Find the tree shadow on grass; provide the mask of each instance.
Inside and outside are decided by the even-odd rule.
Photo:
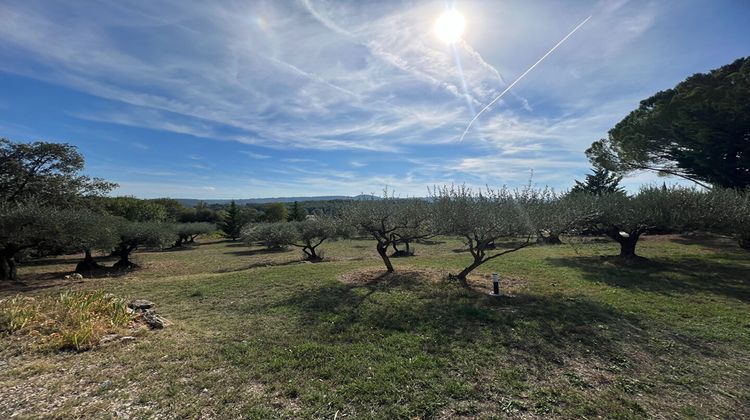
[[[70,271],[53,271],[21,275],[18,282],[0,282],[0,295],[31,292],[59,287],[67,287],[73,285],[81,284],[90,281],[122,277],[140,270],[140,268],[121,269],[107,266],[103,266],[97,269],[83,273],[84,279],[66,279],[64,276],[71,273],[75,266],[73,264]]]
[[[419,239],[414,241],[416,242],[414,243],[418,243],[418,244],[430,246],[435,245],[440,245],[445,243],[445,241],[436,239]]]
[[[233,251],[225,252],[225,254],[229,254],[239,256],[251,256],[269,254],[274,254],[290,252],[291,250],[287,248],[272,249],[262,248],[260,249],[247,249],[240,251]],[[244,246],[247,247],[247,245]]]
[[[316,332],[316,337],[329,343],[363,341],[392,334],[409,333],[433,339],[423,341],[424,350],[432,354],[444,354],[449,357],[458,350],[495,349],[510,355],[520,362],[534,364],[541,369],[550,363],[561,363],[569,359],[598,359],[603,366],[629,358],[631,346],[645,346],[648,341],[637,317],[583,298],[547,297],[524,294],[501,298],[490,297],[483,292],[422,278],[413,272],[374,275],[370,281],[348,284],[340,282],[306,290],[272,306],[294,308],[299,315],[305,328]]]
[[[746,251],[739,247],[738,241],[734,238],[706,233],[696,233],[688,235],[681,235],[673,239],[674,242],[685,245],[697,245],[726,253],[736,258],[739,253],[745,259],[750,258],[750,252]]]
[[[189,244],[184,244],[180,246],[174,246],[167,248],[161,249],[158,251],[163,252],[176,252],[189,251],[197,249],[198,245],[195,243],[187,243]]]
[[[291,260],[289,261],[262,261],[246,265],[242,267],[236,268],[219,269],[216,273],[227,273],[238,272],[247,270],[255,268],[270,267],[274,267],[294,265],[305,264],[311,264],[313,263],[308,261],[302,260]]]
[[[638,264],[619,264],[617,258],[597,257],[568,257],[564,258],[547,258],[547,262],[553,265],[574,268],[581,272],[587,281],[606,283],[611,286],[629,289],[636,289],[668,295],[696,293],[709,293],[738,299],[750,303],[750,266],[739,263],[716,262],[708,259],[690,258],[678,258],[666,260],[647,260]]]
[[[216,242],[219,243],[227,243],[229,244],[225,246],[228,248],[232,248],[241,247],[245,248],[249,246],[248,245],[247,243],[241,241],[237,241],[225,240],[226,241]]]

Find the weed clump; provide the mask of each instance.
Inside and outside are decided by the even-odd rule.
[[[128,309],[126,300],[101,291],[91,292],[67,291],[55,296],[39,297],[30,297],[18,296],[0,301],[0,335],[8,335],[24,339],[34,347],[46,351],[70,350],[83,351],[96,347],[105,335],[120,332],[128,328],[134,317]]]

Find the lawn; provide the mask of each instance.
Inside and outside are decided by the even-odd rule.
[[[470,278],[471,290],[445,280],[448,271],[456,271],[471,260],[458,240],[447,238],[416,246],[417,257],[394,259],[397,273],[385,276],[372,241],[341,241],[323,244],[328,261],[316,264],[301,263],[299,250],[271,253],[239,243],[215,241],[176,251],[136,253],[136,259],[145,267],[123,276],[79,281],[59,279],[75,266],[75,257],[54,258],[21,265],[19,272],[26,285],[3,285],[0,296],[54,294],[66,288],[107,291],[122,296],[152,300],[173,325],[141,335],[136,340],[78,353],[25,350],[16,340],[0,339],[0,414],[30,417],[139,417],[144,416],[226,418],[244,417],[401,418],[496,417],[738,418],[750,416],[750,256],[723,238],[645,237],[638,251],[650,261],[626,266],[603,256],[617,253],[614,245],[602,241],[572,242],[576,245],[531,247],[489,262]],[[489,273],[499,272],[506,298],[489,297]]]

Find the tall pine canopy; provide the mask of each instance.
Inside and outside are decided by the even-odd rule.
[[[701,185],[743,189],[750,186],[750,56],[704,74],[695,74],[671,89],[660,92],[641,102],[639,108],[633,111],[610,131],[608,137],[593,143],[586,153],[595,165],[623,174],[637,170],[650,170],[691,180]]]

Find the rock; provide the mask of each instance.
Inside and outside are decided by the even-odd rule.
[[[128,303],[128,307],[137,311],[144,311],[152,308],[155,306],[153,302],[147,300],[141,299],[137,299]]]
[[[114,341],[118,338],[118,334],[107,334],[100,339],[99,344],[100,345],[105,345],[110,343]]]
[[[131,336],[124,336],[120,338],[121,343],[122,342],[128,342],[135,341],[136,339],[135,337]]]
[[[70,275],[70,278],[74,280],[79,280],[83,279],[83,276],[79,273],[74,273]]]
[[[170,322],[164,318],[160,316],[150,309],[143,314],[143,319],[150,328],[155,329],[161,329],[171,324]]]

